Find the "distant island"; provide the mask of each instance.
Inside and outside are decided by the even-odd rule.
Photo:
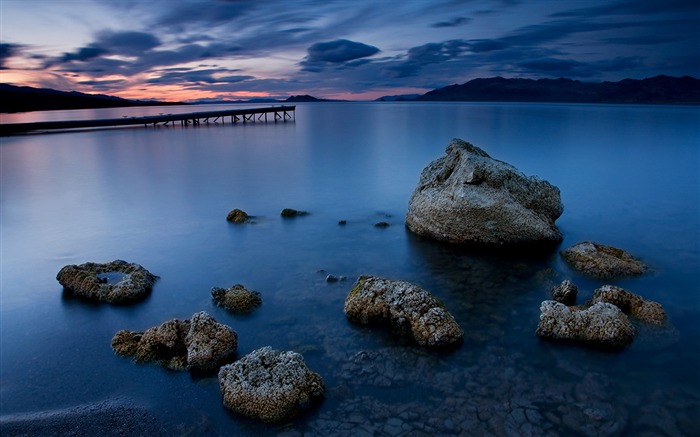
[[[700,80],[689,76],[675,77],[662,75],[641,80],[627,79],[616,82],[585,82],[569,79],[510,79],[499,77],[475,79],[462,84],[456,84],[433,90],[423,94],[384,96],[375,101],[400,101],[409,102],[432,101],[500,102],[620,103],[633,104],[700,104]],[[102,108],[136,106],[183,105],[194,103],[131,100],[105,95],[93,95],[73,91],[69,92],[38,88],[13,86],[8,84],[0,84],[0,112],[21,112],[45,110]],[[232,104],[237,103],[287,103],[310,102],[336,102],[343,101],[318,98],[310,95],[295,95],[283,100],[275,99],[256,99],[232,101],[207,101],[202,103]]]

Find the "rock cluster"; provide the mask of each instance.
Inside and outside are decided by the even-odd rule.
[[[140,265],[120,260],[116,260],[108,263],[94,263],[90,262],[79,265],[67,265],[58,272],[56,279],[65,289],[80,297],[115,304],[124,304],[136,302],[146,297],[151,291],[153,285],[158,278]]]
[[[293,417],[301,411],[307,409],[314,403],[322,398],[325,390],[322,378],[316,373],[309,370],[300,354],[290,351],[276,351],[268,346],[254,351],[231,364],[221,367],[218,376],[225,406],[240,414],[266,422],[278,422]]]
[[[552,291],[553,299],[556,301],[568,306],[574,305],[575,303],[578,291],[578,287],[569,280],[565,280],[559,285],[553,288]]]
[[[226,220],[230,222],[238,224],[247,222],[251,218],[245,211],[238,209],[234,209],[228,213]]]
[[[356,282],[346,298],[344,306],[344,312],[350,321],[363,324],[380,323],[388,323],[399,330],[408,333],[422,346],[445,346],[461,341],[463,337],[463,332],[453,317],[435,297],[427,291],[416,285],[405,281],[398,281],[363,275]]]
[[[491,158],[484,150],[456,138],[447,148],[446,155],[432,162],[422,171],[418,185],[410,197],[406,219],[406,226],[415,234],[453,243],[471,243],[489,245],[556,243],[562,241],[562,235],[553,222],[564,212],[559,189],[548,182],[525,175],[509,164]]]
[[[158,326],[150,328],[144,332],[122,330],[116,333],[112,340],[112,347],[119,356],[133,356],[137,362],[155,362],[167,368],[175,370],[208,371],[214,370],[234,357],[237,349],[237,333],[230,327],[218,322],[204,311],[193,314],[190,320],[169,320]]]
[[[605,285],[595,290],[592,298],[587,305],[592,305],[598,302],[606,302],[614,305],[626,314],[645,322],[657,325],[663,325],[666,320],[666,314],[661,304],[653,301],[645,300],[640,296],[630,292],[620,287],[609,285]]]
[[[648,269],[644,264],[624,250],[589,241],[585,241],[576,244],[562,251],[561,255],[573,268],[591,276],[603,279],[625,276],[637,276],[642,274]]]
[[[236,284],[231,287],[226,289],[217,287],[212,288],[211,293],[213,299],[216,304],[223,307],[232,312],[241,314],[251,312],[261,305],[262,301],[259,292],[247,289],[242,284]]]
[[[621,348],[630,344],[634,338],[635,330],[626,315],[617,306],[607,303],[599,302],[586,309],[579,309],[570,307],[555,301],[543,301],[540,308],[541,312],[539,324],[536,333],[540,337],[557,340],[570,340],[587,343],[599,346],[614,348]]]

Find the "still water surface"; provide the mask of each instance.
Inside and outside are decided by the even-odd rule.
[[[1,414],[51,410],[124,396],[153,410],[170,433],[198,435],[398,434],[635,435],[642,432],[692,436],[700,427],[700,174],[700,111],[699,107],[607,105],[423,103],[332,103],[298,105],[294,122],[282,123],[115,129],[0,138],[1,178]],[[556,251],[541,255],[477,253],[415,238],[402,226],[408,199],[425,164],[440,156],[452,137],[463,138],[527,173],[547,180],[561,188],[565,211],[557,223],[565,237],[562,248],[587,239],[629,250],[652,268],[645,276],[613,282],[666,307],[670,327],[662,332],[642,330],[630,348],[617,354],[542,342],[534,335],[541,304],[554,284],[569,278],[579,286],[579,302],[585,301],[602,282],[583,277],[565,266]],[[239,333],[239,357],[265,345],[302,353],[310,367],[324,378],[328,395],[319,408],[289,424],[262,426],[225,410],[215,377],[194,377],[114,356],[109,341],[118,329],[144,330],[172,318],[185,319],[202,309]],[[363,273],[416,282],[442,299],[465,331],[464,345],[452,352],[424,351],[386,332],[350,325],[342,314],[343,301],[355,278]],[[139,263],[161,277],[147,301],[126,308],[89,303],[64,295],[54,275],[65,265],[118,259]],[[212,303],[209,289],[241,283],[263,294],[263,306],[246,317],[232,316]],[[3,115],[3,122],[123,116],[191,111],[191,106]],[[238,207],[257,217],[254,224],[239,226],[225,222],[227,212]],[[279,218],[281,208],[306,210],[312,214],[289,221]],[[349,277],[346,282],[326,283],[327,273]],[[384,230],[372,226],[381,220],[392,225]]]

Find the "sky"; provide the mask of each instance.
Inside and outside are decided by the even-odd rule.
[[[332,99],[367,100],[387,95],[421,94],[433,89],[484,77],[565,78],[592,82],[647,78],[660,75],[700,77],[700,0],[121,0],[0,0],[0,82],[4,83],[119,96],[129,98],[177,101],[204,101],[286,97],[303,94]]]

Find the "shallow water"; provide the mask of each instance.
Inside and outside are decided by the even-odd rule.
[[[2,414],[56,409],[125,396],[154,410],[170,433],[196,435],[310,434],[442,435],[694,435],[700,428],[700,272],[700,111],[699,107],[606,105],[422,103],[332,103],[298,105],[294,122],[183,127],[131,128],[0,138],[2,212],[0,406]],[[645,276],[613,282],[665,306],[670,326],[660,332],[644,326],[630,348],[617,354],[542,341],[534,335],[541,301],[549,298],[549,288],[567,278],[579,285],[579,303],[605,282],[583,277],[567,267],[555,251],[544,254],[486,254],[417,239],[402,226],[407,202],[424,165],[440,156],[453,136],[467,140],[525,172],[559,186],[566,211],[557,223],[565,237],[562,248],[586,239],[625,248],[652,267]],[[239,333],[239,357],[265,345],[301,352],[310,367],[324,378],[328,396],[316,410],[288,424],[260,425],[224,409],[216,377],[192,376],[116,357],[109,341],[118,329],[144,330],[172,318],[187,318],[203,309]],[[425,351],[389,332],[350,325],[343,316],[343,301],[355,278],[363,273],[416,282],[440,298],[465,330],[464,344],[454,351]],[[65,265],[116,260],[139,263],[160,277],[150,298],[131,307],[87,303],[63,293],[54,275]],[[233,316],[211,302],[210,289],[240,283],[261,293],[264,304],[251,315]],[[162,108],[137,108],[3,116],[3,122],[29,118],[114,117],[164,112]],[[235,207],[255,216],[254,224],[232,225],[224,217]],[[278,213],[287,207],[311,212],[306,216],[283,220]],[[326,275],[346,276],[349,280],[327,284]],[[387,229],[372,226],[380,220],[391,224]],[[168,107],[166,112],[193,110]]]

